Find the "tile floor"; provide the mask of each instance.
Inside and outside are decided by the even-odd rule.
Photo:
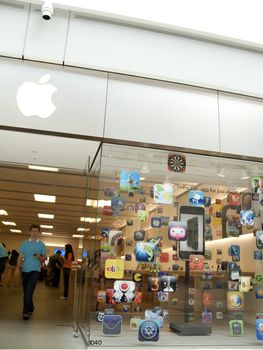
[[[43,282],[39,282],[36,289],[34,297],[35,310],[30,320],[26,321],[22,320],[22,287],[0,287],[0,349],[84,349],[85,347],[81,337],[77,338],[73,336],[72,318],[73,302],[59,299],[60,291],[51,287],[46,287]]]

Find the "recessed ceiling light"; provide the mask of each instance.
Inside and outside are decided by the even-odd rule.
[[[51,225],[40,225],[41,228],[53,229],[53,226]]]
[[[44,214],[38,213],[38,217],[40,218],[53,219],[54,219],[54,215],[52,214]]]
[[[98,222],[102,221],[101,220],[101,218],[94,218],[86,217],[82,217],[81,216],[80,221],[85,222],[93,223]]]
[[[83,235],[73,234],[72,237],[77,238],[82,238],[85,236]]]
[[[140,180],[143,181],[147,178],[144,177],[140,177]]]
[[[55,203],[56,201],[56,196],[51,195],[35,194],[34,195],[35,201],[48,202]]]
[[[87,199],[86,202],[86,206],[91,206],[95,208],[97,207],[102,208],[105,206],[110,206],[111,204],[111,200],[99,200],[99,201],[91,199]]]
[[[18,233],[22,233],[22,231],[18,229],[10,229],[11,232]]]
[[[88,228],[81,228],[81,227],[76,230],[79,232],[86,232],[91,230]]]
[[[0,215],[8,215],[7,211],[3,209],[0,209]]]
[[[42,235],[52,235],[54,233],[48,232],[42,232]]]
[[[7,221],[3,221],[1,222],[5,225],[16,226],[16,223],[14,222]]]
[[[28,165],[28,168],[32,170],[37,170],[46,171],[57,172],[60,170],[57,168],[50,167],[40,166],[32,165]]]

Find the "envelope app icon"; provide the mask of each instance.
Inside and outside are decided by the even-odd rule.
[[[121,334],[122,322],[122,316],[113,314],[114,315],[104,315],[102,324],[103,330],[103,334],[106,335],[117,335]]]

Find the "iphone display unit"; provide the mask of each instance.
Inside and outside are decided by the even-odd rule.
[[[185,223],[187,228],[186,231],[186,240],[178,242],[178,255],[179,259],[188,260],[190,255],[197,254],[204,255],[205,241],[204,233],[205,229],[205,225],[204,216],[205,212],[203,207],[199,207],[181,206],[180,209],[180,221]]]

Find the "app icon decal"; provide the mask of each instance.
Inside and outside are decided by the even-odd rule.
[[[169,184],[155,184],[154,187],[154,201],[157,203],[168,204],[172,204],[173,202],[173,185]]]
[[[160,283],[161,288],[160,286],[161,291],[166,292],[175,292],[176,290],[176,277],[174,276],[162,276],[161,279]]]
[[[244,307],[244,295],[242,292],[234,291],[230,291],[228,292],[227,293],[227,309],[230,310],[242,310]]]
[[[240,256],[240,246],[238,245],[231,245],[229,251],[230,254],[228,255],[233,256]]]
[[[258,299],[263,299],[263,288],[255,288],[255,297]]]
[[[160,289],[160,277],[148,277],[148,290],[154,292],[158,292]]]
[[[130,319],[130,330],[138,330],[139,328],[139,326],[141,319],[140,317],[134,317]]]
[[[256,336],[258,340],[263,340],[263,314],[256,314]]]
[[[149,242],[138,242],[136,243],[135,252],[136,259],[137,261],[148,262],[153,262],[155,257],[154,255],[155,249],[156,249],[154,244]]]
[[[168,157],[168,170],[172,172],[185,172],[186,168],[186,160],[185,156],[177,154],[169,154]]]
[[[189,202],[191,206],[200,206],[204,205],[204,192],[200,191],[190,191],[189,194]]]
[[[185,223],[178,221],[169,221],[168,226],[168,238],[171,240],[182,241],[186,240],[186,234],[187,226]]]
[[[239,285],[239,291],[242,292],[248,292],[252,290],[254,288],[251,285],[251,278],[253,277],[249,276],[240,276]]]
[[[154,321],[150,320],[142,320],[140,323],[138,333],[138,337],[139,341],[158,341],[159,339],[159,328],[158,324]]]
[[[162,224],[161,219],[160,217],[152,217],[151,220],[151,226],[154,228],[160,228]]]
[[[263,231],[256,231],[256,247],[259,249],[263,249]]]
[[[212,312],[209,310],[207,309],[206,308],[202,314],[202,323],[207,324],[211,324],[212,322]]]
[[[204,256],[200,255],[190,255],[189,260],[190,258],[190,264],[189,262],[190,270],[203,270],[204,264]]]
[[[262,260],[262,251],[260,250],[254,250],[254,259],[257,260]]]
[[[122,326],[122,316],[113,314],[114,315],[107,315],[105,314],[103,318],[102,324],[103,328],[103,334],[106,335],[117,335],[121,334]]]
[[[130,303],[134,300],[135,296],[134,289],[135,291],[135,283],[132,281],[127,281],[124,280],[120,281],[115,281],[114,284],[114,292],[113,296],[114,300],[118,303],[123,302]]]
[[[228,203],[232,206],[240,206],[241,204],[241,196],[240,194],[235,192],[231,192],[230,194],[229,192],[228,199]]]
[[[119,279],[123,278],[124,274],[124,261],[121,259],[107,259],[105,262],[105,277],[108,278]]]
[[[243,320],[230,320],[229,323],[229,330],[231,335],[234,336],[242,336],[244,333],[243,328]]]
[[[145,236],[145,231],[143,230],[138,230],[140,231],[135,231],[134,234],[134,240],[137,241],[143,241]]]
[[[140,187],[140,174],[136,172],[122,171],[121,170],[119,175],[120,179],[120,190],[130,192],[128,191],[138,190]]]
[[[249,210],[242,210],[240,213],[241,224],[244,225],[253,225],[254,223],[254,216],[253,211]]]

